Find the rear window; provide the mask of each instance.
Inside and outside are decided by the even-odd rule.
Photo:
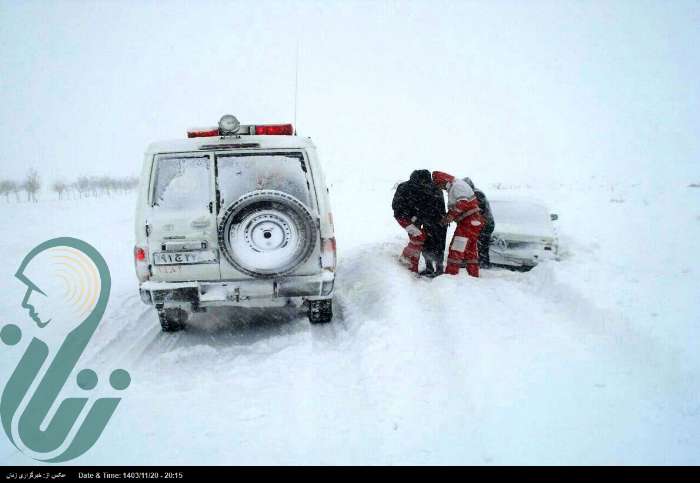
[[[307,179],[307,167],[302,153],[298,152],[290,153],[265,153],[227,154],[218,156],[218,185],[220,192],[222,206],[226,206],[249,192],[259,190],[274,190],[281,191],[295,197],[307,206],[311,206],[310,186]]]
[[[164,209],[183,210],[206,207],[210,201],[210,160],[208,156],[192,157],[179,157],[157,156],[156,161],[156,167],[154,185],[152,196],[152,206]]]

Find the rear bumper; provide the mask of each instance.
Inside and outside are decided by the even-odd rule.
[[[282,306],[301,303],[305,300],[321,300],[333,298],[335,273],[328,271],[324,271],[316,275],[285,277],[274,279],[250,279],[234,281],[217,281],[165,282],[147,281],[139,285],[140,294],[144,303],[153,305],[172,306],[192,305],[194,309],[219,306],[264,307]]]

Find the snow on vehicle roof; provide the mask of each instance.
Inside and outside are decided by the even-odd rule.
[[[146,154],[151,154],[175,152],[185,152],[248,148],[259,149],[296,149],[313,148],[314,144],[309,137],[278,135],[243,135],[239,136],[220,136],[178,139],[154,142],[147,147]]]
[[[549,239],[555,237],[554,228],[550,216],[549,209],[543,204],[537,201],[532,200],[514,199],[491,199],[490,204],[495,222],[494,234],[511,235],[517,235],[520,237],[529,237],[545,239]]]

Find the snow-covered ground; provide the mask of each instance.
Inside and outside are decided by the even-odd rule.
[[[356,180],[339,179],[331,187],[339,254],[335,322],[325,326],[310,326],[303,314],[292,311],[218,311],[196,316],[188,332],[161,334],[154,310],[142,304],[137,294],[132,258],[134,200],[129,196],[97,199],[0,204],[3,262],[0,269],[0,322],[26,326],[31,322],[19,305],[25,289],[12,275],[28,249],[53,236],[74,236],[92,243],[107,259],[113,280],[110,305],[80,367],[93,367],[103,381],[116,366],[130,370],[133,382],[101,439],[77,464],[178,464],[297,463],[634,464],[700,464],[700,270],[697,260],[700,236],[700,188],[687,187],[693,179],[665,183],[662,190],[653,181],[610,183],[596,178],[579,184],[484,187],[492,197],[519,196],[544,200],[560,215],[558,226],[563,252],[562,261],[544,263],[527,274],[498,270],[484,271],[481,279],[442,277],[432,280],[416,279],[395,261],[405,239],[389,211],[394,179],[363,179],[363,197],[358,201]],[[0,347],[3,385],[28,340],[15,347]],[[32,461],[0,437],[0,464],[28,464]]]

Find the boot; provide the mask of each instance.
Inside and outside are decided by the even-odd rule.
[[[442,270],[438,271],[436,268],[437,263],[429,261],[426,261],[426,269],[419,274],[422,276],[424,276],[429,278],[433,278],[441,274]]]
[[[434,269],[431,262],[430,261],[426,261],[426,268],[422,271],[420,273],[421,276],[426,276],[431,277],[434,273]]]
[[[440,261],[435,263],[435,273],[438,275],[440,275],[444,273],[444,266],[442,261]]]

